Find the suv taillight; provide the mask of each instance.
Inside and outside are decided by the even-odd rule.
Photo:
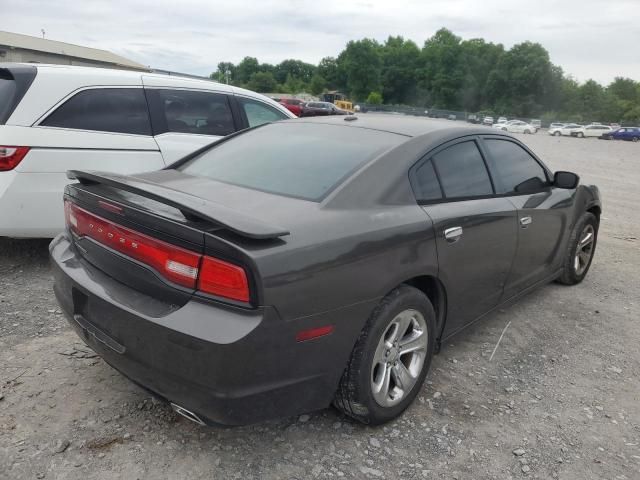
[[[97,242],[149,266],[169,281],[179,285],[213,295],[243,302],[250,302],[250,292],[246,272],[242,267],[208,256],[199,254],[132,230],[93,214],[68,201],[65,201],[65,211],[67,227],[75,234],[81,237],[89,237]]]
[[[23,159],[29,151],[31,149],[29,147],[17,146],[0,146],[0,171],[9,171],[14,169]]]

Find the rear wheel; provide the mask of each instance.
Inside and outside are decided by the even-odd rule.
[[[584,133],[580,132],[578,132],[577,135],[579,138],[584,138]]]
[[[586,275],[592,262],[596,247],[599,222],[595,215],[587,211],[578,221],[573,230],[569,241],[565,257],[562,275],[557,279],[560,283],[568,285],[573,285],[581,282]]]
[[[418,289],[403,284],[387,295],[373,312],[362,332],[355,346],[349,363],[343,375],[333,404],[344,413],[363,423],[375,425],[390,421],[402,413],[411,403],[419,391],[429,368],[435,347],[435,314],[429,299]]]
[[[527,129],[525,131],[524,129],[524,134],[531,134],[531,131]]]
[[[562,134],[558,131],[557,131],[552,135],[556,136],[560,136]]]
[[[637,142],[639,139],[639,137],[633,137],[632,140],[633,142]]]

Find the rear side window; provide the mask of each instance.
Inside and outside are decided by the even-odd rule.
[[[143,90],[139,88],[102,88],[81,91],[68,100],[45,119],[40,125],[73,129],[120,133],[143,135],[151,135],[151,128],[147,104]]]
[[[37,71],[35,67],[29,66],[16,66],[11,68],[0,68],[0,125],[5,124],[31,85],[36,75]]]
[[[266,192],[318,201],[348,177],[359,166],[406,140],[406,137],[386,132],[344,126],[286,122],[263,126],[214,145],[211,149],[177,168],[185,173]]]
[[[290,118],[280,111],[261,102],[245,98],[239,97],[237,98],[246,115],[249,127],[253,127],[280,120]]]
[[[158,97],[160,104],[160,114],[166,123],[166,128],[160,128],[161,131],[218,136],[224,136],[234,132],[235,128],[232,112],[226,95],[212,92],[181,90],[158,90]]]
[[[468,141],[453,145],[439,152],[432,157],[433,162],[441,183],[444,194],[447,199],[491,195],[493,191],[490,179],[483,159],[474,141]]]
[[[412,180],[412,184],[416,198],[420,201],[432,201],[442,199],[442,194],[439,182],[436,175],[432,162],[430,161],[425,162],[415,170]]]
[[[17,90],[16,83],[13,79],[8,79],[0,78],[0,124],[4,124],[10,114],[10,110],[13,105]]]
[[[525,149],[513,142],[499,139],[485,139],[485,145],[489,153],[488,163],[494,178],[497,194],[524,194],[539,191],[548,185],[546,173],[542,167]]]

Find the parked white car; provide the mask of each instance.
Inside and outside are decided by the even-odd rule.
[[[496,124],[492,127],[499,129],[503,131],[507,131],[511,133],[515,133],[532,134],[537,132],[536,127],[526,122],[518,120],[512,120],[505,123],[500,124]]]
[[[558,131],[559,135],[566,136],[571,136],[572,132],[580,129],[584,127],[582,125],[574,124],[566,124],[566,125],[559,129]]]
[[[494,120],[492,116],[485,116],[483,120],[483,125],[486,125],[491,126],[494,122]]]
[[[508,119],[505,117],[502,116],[498,118],[497,123],[507,123]]]
[[[561,131],[559,131],[567,125],[566,123],[551,123],[548,129],[548,134],[554,136],[559,136],[561,135]]]
[[[98,170],[127,174],[161,169],[188,154],[229,134],[245,128],[295,116],[284,107],[263,95],[212,81],[149,73],[70,66],[19,64],[0,64],[0,236],[17,237],[51,237],[62,231],[64,225],[63,204],[63,189],[68,182],[66,171],[71,169]]]
[[[577,129],[571,131],[571,135],[579,138],[592,137],[599,137],[614,130],[609,126],[598,124],[593,124]]]

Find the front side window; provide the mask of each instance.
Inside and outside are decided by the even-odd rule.
[[[541,165],[522,147],[511,141],[496,139],[485,139],[484,143],[489,153],[488,162],[496,184],[496,193],[503,194],[521,194],[539,191],[548,185],[548,180],[545,172]]]
[[[253,127],[268,123],[290,118],[282,112],[261,102],[245,98],[238,97],[239,102],[243,109],[246,115],[249,127]]]
[[[161,114],[166,122],[166,131],[173,132],[217,136],[224,136],[234,132],[235,128],[233,118],[226,95],[212,92],[181,90],[158,90]]]
[[[474,141],[466,141],[449,147],[434,155],[432,159],[441,183],[444,194],[447,199],[491,195],[493,191],[490,179],[482,157]]]
[[[41,125],[55,127],[84,130],[143,135],[151,135],[151,128],[147,104],[143,90],[139,88],[100,88],[86,90],[79,92],[59,107],[41,123]]]

